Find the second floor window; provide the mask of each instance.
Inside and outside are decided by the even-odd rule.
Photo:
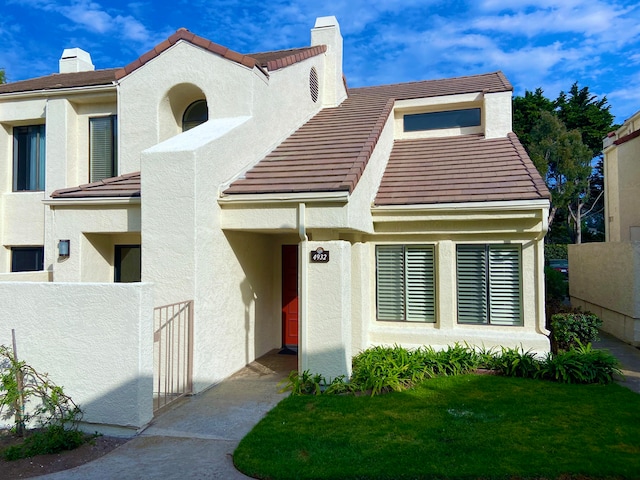
[[[43,191],[45,188],[45,125],[33,125],[29,126],[24,126],[14,127],[13,180],[13,191]]]
[[[188,106],[184,113],[183,117],[182,126],[184,132],[207,121],[208,119],[208,108],[206,100],[197,100]]]
[[[89,168],[90,182],[96,182],[106,178],[117,176],[117,116],[109,116],[107,117],[95,117],[89,119],[90,139],[90,164]]]
[[[455,110],[404,115],[404,131],[407,132],[465,127],[481,126],[481,112],[480,108]]]

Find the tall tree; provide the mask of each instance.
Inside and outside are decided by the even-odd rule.
[[[554,112],[555,106],[554,102],[545,97],[541,88],[537,88],[535,92],[525,91],[524,97],[514,97],[513,104],[513,130],[519,138],[523,145],[528,150],[531,143],[531,130],[539,119],[543,111],[551,113]]]
[[[526,91],[524,97],[514,97],[514,131],[520,138],[527,152],[533,157],[533,153],[538,153],[548,147],[543,140],[540,145],[533,145],[541,141],[543,126],[537,124],[545,111],[563,122],[567,135],[573,130],[578,130],[583,144],[587,146],[591,154],[590,166],[597,165],[584,178],[578,179],[574,177],[573,182],[578,184],[575,189],[560,188],[564,195],[573,190],[574,196],[571,202],[563,201],[556,183],[557,174],[548,175],[543,165],[541,172],[554,198],[550,214],[550,226],[557,214],[572,226],[574,241],[580,242],[582,223],[588,217],[602,215],[604,183],[601,169],[596,168],[602,163],[602,140],[608,132],[615,128],[606,97],[599,99],[589,91],[588,87],[579,88],[576,81],[567,93],[561,92],[556,100],[547,99],[540,88],[532,92]],[[546,141],[566,139],[565,135],[557,134]],[[590,220],[596,225],[603,225],[603,222]],[[554,130],[546,119],[547,129]],[[585,173],[587,168],[575,171]],[[565,164],[561,163],[558,168],[562,169]]]
[[[556,214],[559,209],[565,209],[570,213],[572,218],[579,217],[590,192],[589,185],[589,179],[591,172],[591,151],[582,141],[581,133],[577,129],[568,130],[560,119],[552,113],[546,111],[542,111],[538,120],[533,126],[530,132],[530,139],[529,154],[533,162],[545,181],[552,195],[552,203],[549,214],[549,227],[553,225]],[[580,226],[582,220],[578,219],[577,225]]]
[[[574,82],[568,94],[561,92],[555,102],[558,117],[563,121],[568,130],[579,129],[583,142],[591,149],[593,158],[597,156],[602,152],[602,140],[612,130],[614,117],[611,113],[606,96],[598,100],[596,95],[592,94],[588,87],[578,88],[578,82]]]
[[[5,70],[2,68],[0,68],[0,84],[6,83],[6,81]]]

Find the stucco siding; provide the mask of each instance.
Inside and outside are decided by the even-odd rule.
[[[48,373],[52,381],[61,386],[84,411],[84,428],[92,432],[96,430],[109,433],[132,434],[152,419],[153,358],[153,308],[150,284],[113,284],[3,283],[0,292],[0,302],[3,306],[3,314],[0,320],[0,343],[11,346],[11,329],[15,329],[19,359],[25,361],[38,371]]]
[[[608,242],[577,245],[569,245],[570,293],[572,304],[586,306],[596,314],[601,313],[603,320],[603,329],[612,333],[624,340],[634,344],[640,344],[640,242]]]

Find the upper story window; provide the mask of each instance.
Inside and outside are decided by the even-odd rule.
[[[45,125],[33,125],[29,126],[24,126],[14,127],[13,178],[13,191],[43,191],[45,188]]]
[[[208,108],[206,100],[197,100],[188,106],[183,115],[182,126],[183,132],[200,125],[208,120]]]
[[[117,117],[114,115],[105,117],[95,117],[89,119],[90,141],[90,159],[89,172],[90,182],[96,182],[106,178],[117,176]]]
[[[407,114],[403,116],[404,124],[404,131],[407,132],[442,129],[461,127],[472,127],[481,125],[481,108],[472,108],[470,109],[453,110],[436,112],[413,114]]]

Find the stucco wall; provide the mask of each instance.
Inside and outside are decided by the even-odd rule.
[[[3,306],[3,314],[0,318],[0,343],[11,346],[11,329],[15,329],[19,359],[25,361],[38,371],[48,373],[52,381],[61,386],[84,411],[84,429],[111,433],[132,434],[152,419],[153,365],[153,311],[151,286],[147,284],[110,284],[14,283],[2,283],[0,302]]]
[[[640,242],[604,242],[569,246],[570,293],[572,305],[585,307],[603,318],[603,329],[630,343],[640,345]]]
[[[56,205],[49,211],[52,218],[51,226],[47,231],[45,247],[45,268],[54,271],[54,281],[59,282],[113,282],[114,244],[141,244],[140,203],[123,203],[123,204],[62,206]],[[59,258],[57,246],[60,239],[70,239],[70,257]]]
[[[301,243],[300,262],[307,263],[306,274],[301,273],[303,290],[300,301],[304,302],[306,296],[306,305],[307,317],[301,318],[301,369],[319,373],[326,377],[334,378],[341,375],[349,376],[351,372],[352,320],[351,244],[344,241],[333,241],[313,242]],[[325,263],[313,263],[309,257],[319,246],[329,253],[329,261]],[[301,268],[302,273],[306,270]]]

